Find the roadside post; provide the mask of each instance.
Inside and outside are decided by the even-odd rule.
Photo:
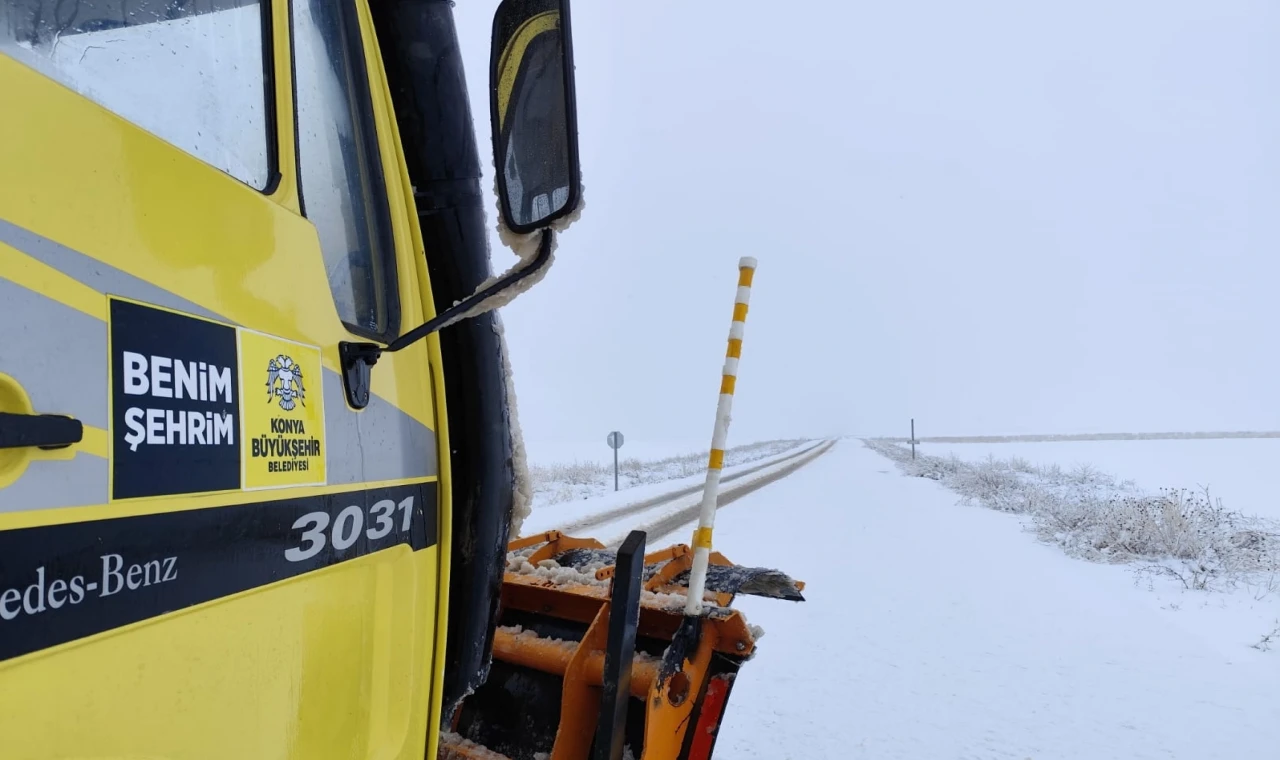
[[[714,525],[718,501],[718,491],[724,460],[731,409],[736,382],[754,273],[757,267],[757,259],[743,256],[739,262],[739,277],[726,351],[709,460],[698,524],[693,534],[694,554],[690,571],[685,609],[686,621],[703,615],[703,600]]]

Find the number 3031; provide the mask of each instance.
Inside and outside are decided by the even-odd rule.
[[[396,528],[395,513],[400,511],[399,532],[406,532],[410,529],[414,496],[409,496],[397,504],[389,499],[380,500],[369,508],[370,525],[365,529],[365,512],[360,506],[354,505],[344,508],[331,523],[328,512],[312,512],[299,517],[293,524],[293,530],[303,529],[301,539],[304,545],[286,550],[285,557],[292,562],[304,561],[319,554],[329,542],[337,551],[343,551],[354,545],[362,532],[371,540],[378,540],[386,537]]]

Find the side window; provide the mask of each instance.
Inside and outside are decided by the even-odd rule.
[[[340,318],[353,332],[384,339],[393,337],[397,329],[393,248],[383,173],[378,151],[360,32],[351,0],[296,0],[293,7],[294,73],[296,77],[300,181],[304,213],[317,228],[327,275]]]
[[[159,137],[257,189],[266,189],[271,173],[268,128],[270,122],[265,81],[267,58],[264,48],[265,8],[256,0],[3,0],[0,4],[0,53],[31,67]]]

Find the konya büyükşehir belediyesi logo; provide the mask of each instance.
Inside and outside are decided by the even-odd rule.
[[[256,394],[244,400],[245,446],[245,488],[265,488],[326,483],[323,406],[323,393],[308,394],[306,385],[322,382],[320,349],[242,329],[239,336],[241,369],[246,372],[251,366],[255,375],[265,381],[266,399]]]
[[[292,411],[299,401],[305,404],[305,390],[303,386],[303,374],[301,366],[295,363],[291,357],[283,354],[271,359],[268,365],[267,374],[268,401],[277,397],[280,408],[286,411]]]

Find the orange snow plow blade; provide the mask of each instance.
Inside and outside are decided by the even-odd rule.
[[[692,550],[682,544],[644,555],[644,533],[634,531],[615,553],[593,539],[572,538],[553,531],[510,542],[501,598],[501,618],[493,641],[493,661],[487,681],[463,702],[453,719],[453,732],[442,736],[439,758],[586,760],[629,756],[641,760],[705,760],[711,756],[727,699],[740,666],[754,655],[761,632],[730,606],[738,593],[801,601],[803,584],[776,570],[737,566],[718,553],[712,553],[703,617],[686,619],[684,612]]]

